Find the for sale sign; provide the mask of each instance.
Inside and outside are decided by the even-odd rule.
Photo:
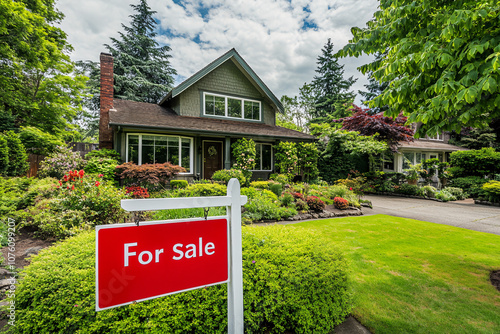
[[[199,220],[142,223],[138,226],[131,224],[103,225],[96,228],[96,309],[101,310],[140,301],[212,285],[228,282],[228,220],[219,218]]]

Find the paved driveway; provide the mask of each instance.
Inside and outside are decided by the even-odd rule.
[[[399,197],[370,195],[364,197],[372,202],[374,209],[363,208],[364,215],[383,214],[414,219],[459,227],[484,232],[500,235],[500,207],[494,207],[474,204],[471,199],[463,201],[448,202],[446,203],[428,200]]]

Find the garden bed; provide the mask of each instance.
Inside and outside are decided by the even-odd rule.
[[[500,207],[500,203],[496,202],[497,203],[493,202],[486,201],[484,200],[474,199],[474,203],[477,204],[483,205],[494,206]]]
[[[333,205],[327,205],[323,212],[315,213],[316,212],[300,213],[287,219],[287,221],[296,221],[312,219],[329,218],[339,217],[354,216],[358,216],[363,215],[362,211],[357,208],[351,207],[345,210],[338,209]]]

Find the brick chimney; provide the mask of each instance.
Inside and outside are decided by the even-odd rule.
[[[113,131],[109,126],[109,110],[113,108],[113,92],[114,94],[113,85],[114,82],[113,77],[113,58],[112,54],[102,53],[100,55],[100,111],[99,134],[99,147],[100,149],[104,148],[111,149],[113,148]]]

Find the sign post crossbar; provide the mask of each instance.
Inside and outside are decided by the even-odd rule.
[[[190,208],[204,208],[226,206],[229,223],[229,269],[228,296],[228,333],[233,334],[243,333],[244,328],[243,311],[243,287],[242,264],[241,210],[241,206],[247,203],[247,196],[240,195],[240,185],[238,180],[234,178],[228,182],[227,191],[227,196],[196,197],[186,198],[135,199],[121,200],[121,207],[127,211],[145,211]]]

